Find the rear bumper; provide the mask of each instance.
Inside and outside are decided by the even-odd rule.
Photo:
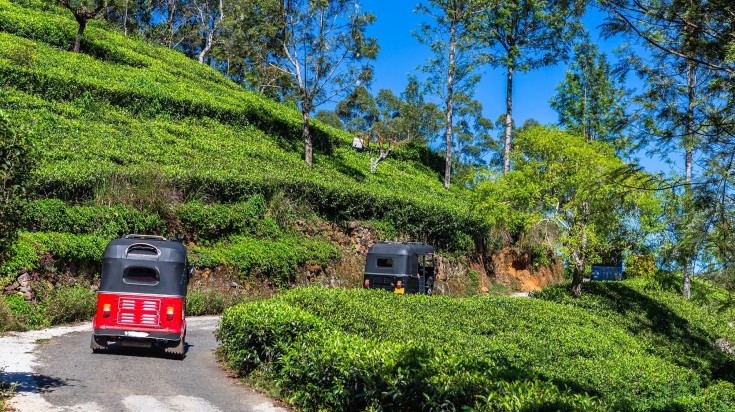
[[[151,331],[120,329],[112,329],[106,328],[104,329],[94,329],[93,333],[96,340],[112,340],[116,341],[120,340],[155,341],[162,341],[170,343],[179,342],[184,333]]]

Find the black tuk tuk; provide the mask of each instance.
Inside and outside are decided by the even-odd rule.
[[[104,251],[103,266],[91,341],[91,348],[95,352],[108,347],[111,342],[118,342],[125,346],[148,347],[155,345],[165,348],[168,353],[183,357],[186,331],[185,310],[187,289],[192,270],[187,261],[187,250],[180,242],[160,236],[138,235],[126,235],[121,238],[112,240]]]
[[[418,242],[397,242],[385,241],[373,245],[368,251],[365,267],[363,284],[364,288],[374,288],[392,291],[397,294],[412,293],[424,293],[429,295],[433,294],[435,278],[435,252],[432,246]]]

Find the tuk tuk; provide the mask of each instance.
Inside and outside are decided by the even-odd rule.
[[[187,288],[192,271],[187,259],[187,250],[180,242],[160,236],[138,235],[126,235],[110,242],[104,252],[100,287],[98,292],[96,313],[93,322],[93,333],[90,345],[94,353],[106,348],[110,343],[117,342],[124,346],[145,347],[160,346],[168,353],[182,358],[185,352],[186,321],[185,312]]]
[[[369,248],[366,259],[363,284],[364,288],[384,289],[399,294],[423,293],[429,295],[433,295],[435,276],[435,252],[432,246],[418,242],[399,242],[385,241],[376,244]]]

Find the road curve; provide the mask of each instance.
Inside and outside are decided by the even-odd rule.
[[[152,412],[181,412],[185,411],[208,412],[248,411],[259,412],[286,412],[284,408],[276,406],[273,401],[228,377],[215,361],[213,351],[217,345],[213,333],[219,318],[215,317],[188,318],[186,358],[182,360],[170,359],[161,351],[132,348],[113,349],[103,353],[93,354],[90,348],[91,324],[12,334],[0,339],[0,379],[7,382],[17,382],[16,395],[9,404],[21,412],[27,411]]]

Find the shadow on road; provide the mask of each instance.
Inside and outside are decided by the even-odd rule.
[[[41,375],[28,372],[6,372],[0,371],[0,380],[12,386],[13,384],[15,393],[30,392],[34,392],[38,390],[45,391],[49,391],[55,388],[70,385],[69,380],[45,375]]]

